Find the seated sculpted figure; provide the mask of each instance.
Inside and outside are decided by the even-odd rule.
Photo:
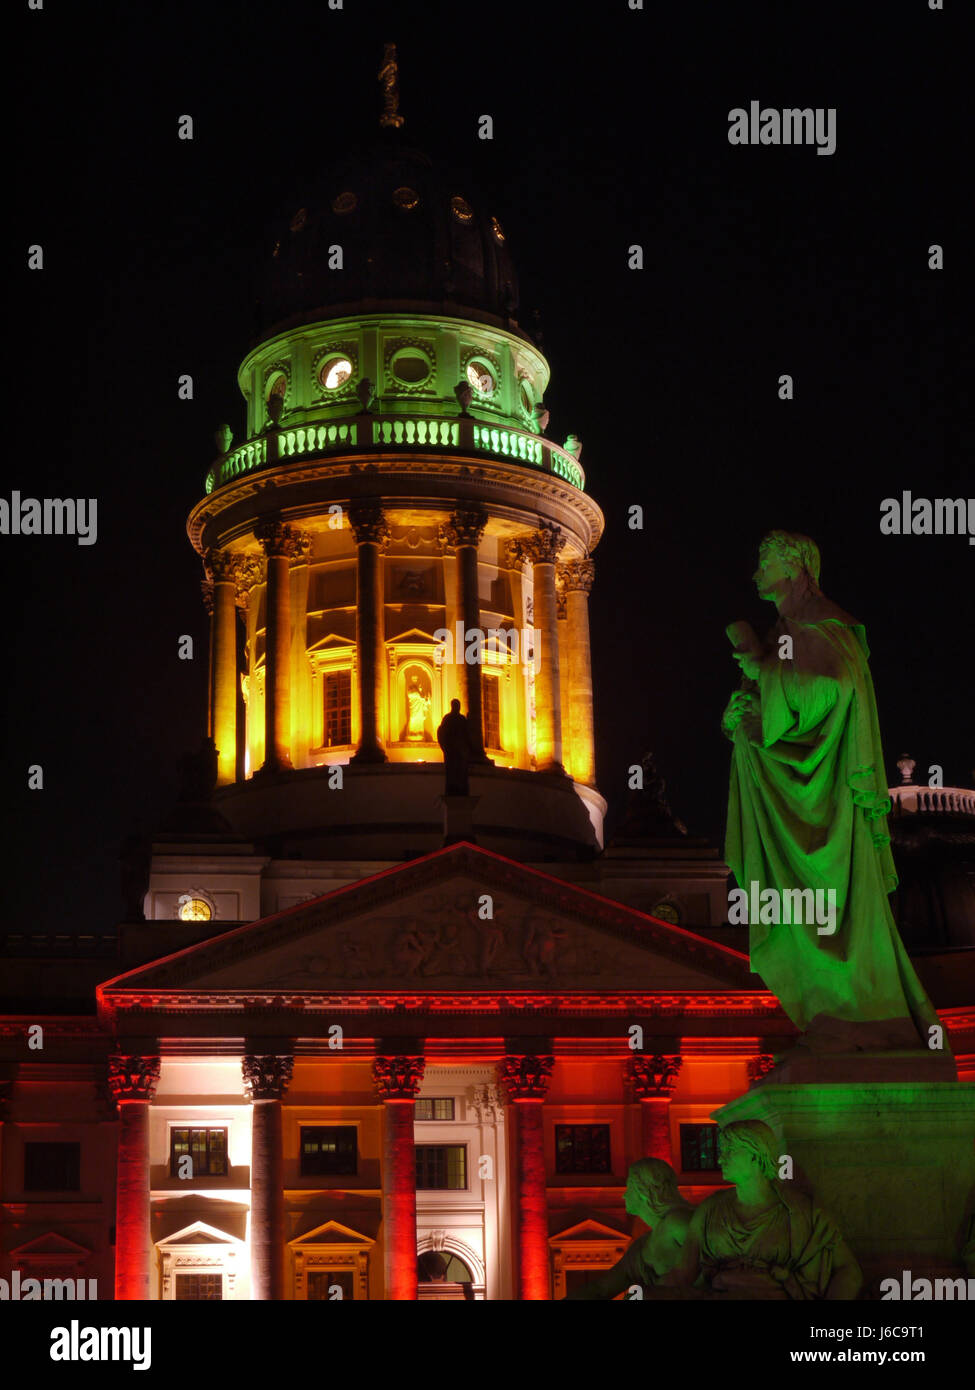
[[[667,1282],[742,1298],[807,1300],[856,1298],[862,1283],[861,1269],[834,1222],[804,1193],[777,1178],[777,1142],[771,1129],[759,1120],[729,1122],[719,1135],[719,1160],[723,1176],[735,1186],[707,1197],[694,1211],[678,1265]]]
[[[633,1164],[628,1172],[625,1202],[626,1213],[639,1217],[653,1228],[633,1242],[616,1265],[567,1297],[571,1300],[610,1300],[625,1292],[633,1285],[651,1286],[660,1282],[679,1260],[693,1210],[678,1191],[676,1174],[670,1165],[660,1159],[644,1158]]]

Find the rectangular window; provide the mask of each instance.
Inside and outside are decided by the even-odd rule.
[[[341,1291],[341,1300],[354,1300],[354,1277],[352,1271],[312,1271],[307,1276],[307,1300],[312,1301],[339,1301],[339,1295],[335,1293],[336,1285]]]
[[[606,1124],[591,1125],[555,1125],[556,1172],[560,1174],[606,1174],[611,1173],[610,1126]]]
[[[500,682],[498,677],[485,674],[482,678],[483,724],[484,746],[501,750],[500,725]]]
[[[417,1145],[415,1149],[416,1161],[416,1189],[421,1190],[467,1190],[467,1157],[465,1145]]]
[[[714,1172],[719,1169],[717,1146],[719,1127],[715,1124],[680,1124],[681,1169],[685,1172],[698,1171]]]
[[[351,671],[347,669],[325,672],[323,677],[324,703],[323,734],[323,747],[348,746],[351,742],[351,720],[352,716],[351,693]]]
[[[357,1130],[355,1126],[302,1126],[300,1132],[300,1171],[302,1176],[339,1175],[354,1175],[357,1171]]]
[[[170,1130],[171,1145],[170,1176],[177,1177],[223,1176],[228,1173],[227,1128],[201,1128],[181,1127]],[[188,1172],[185,1164],[180,1162],[187,1156],[192,1160],[192,1167]]]
[[[445,1120],[452,1121],[455,1117],[455,1103],[453,1097],[419,1098],[415,1103],[415,1119],[419,1121]]]
[[[80,1192],[80,1142],[24,1142],[24,1190],[30,1192]]]
[[[223,1299],[223,1274],[176,1274],[175,1280],[174,1296],[176,1300],[211,1301]]]

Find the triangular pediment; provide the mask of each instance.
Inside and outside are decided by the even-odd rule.
[[[549,1244],[562,1246],[568,1244],[612,1241],[616,1244],[627,1244],[630,1240],[630,1236],[589,1217],[549,1237]]]
[[[203,1222],[198,1221],[157,1242],[160,1248],[167,1248],[183,1246],[198,1246],[215,1245],[238,1246],[242,1243],[238,1239]]]
[[[288,1242],[291,1249],[322,1245],[335,1246],[347,1245],[351,1247],[362,1248],[372,1247],[375,1243],[373,1239],[334,1220],[329,1221]]]
[[[678,992],[756,989],[746,957],[728,948],[475,846],[461,843],[190,947],[109,981],[99,990],[104,999],[141,990],[326,992],[336,990],[478,991],[655,991]]]
[[[44,1259],[84,1259],[91,1253],[89,1249],[66,1237],[54,1232],[48,1232],[29,1241],[11,1250],[11,1255],[19,1260]]]

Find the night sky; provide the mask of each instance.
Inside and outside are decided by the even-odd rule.
[[[773,525],[806,532],[821,545],[824,592],[867,624],[889,775],[901,751],[943,767],[946,785],[972,785],[971,654],[973,549],[964,537],[881,536],[880,502],[905,490],[933,499],[972,491],[954,424],[945,298],[960,248],[945,195],[960,172],[949,154],[956,121],[942,68],[953,19],[923,4],[647,4],[635,13],[621,0],[584,4],[431,5],[281,0],[273,6],[184,3],[48,4],[6,23],[20,38],[21,126],[7,160],[15,288],[2,495],[98,497],[98,544],[84,548],[68,537],[0,537],[9,639],[4,779],[9,817],[3,922],[16,931],[113,930],[121,912],[116,851],[124,835],[151,832],[176,795],[178,757],[205,732],[207,621],[184,517],[201,495],[218,421],[245,432],[235,370],[250,344],[259,276],[275,215],[293,212],[349,144],[378,130],[382,43],[397,42],[407,136],[490,190],[520,272],[522,325],[537,306],[552,369],[550,436],[580,435],[589,491],[607,514],[591,605],[599,788],[618,812],[629,765],[654,748],[676,812],[692,831],[722,843],[730,752],[719,719],[739,676],[722,629],[733,618],[772,623],[750,582],[759,538]],[[836,107],[837,151],[729,145],[728,112],[755,99],[765,106]],[[16,270],[36,242],[45,246],[44,271]],[[945,244],[947,270],[928,270],[929,244]],[[198,660],[176,658],[182,633],[196,637]],[[44,766],[45,790],[26,790],[30,763]],[[480,114],[494,116],[494,142],[475,138]],[[177,400],[179,374],[193,374],[195,400]],[[630,244],[644,245],[645,270],[626,268]],[[795,400],[778,400],[779,374],[795,377]],[[177,140],[179,115],[194,116],[194,141]],[[627,529],[630,505],[643,505],[645,530]]]

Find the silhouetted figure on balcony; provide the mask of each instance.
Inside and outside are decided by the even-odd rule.
[[[471,759],[472,749],[468,720],[460,711],[460,701],[453,698],[449,714],[445,715],[437,730],[437,741],[443,752],[445,775],[445,796],[469,796],[469,763]]]

